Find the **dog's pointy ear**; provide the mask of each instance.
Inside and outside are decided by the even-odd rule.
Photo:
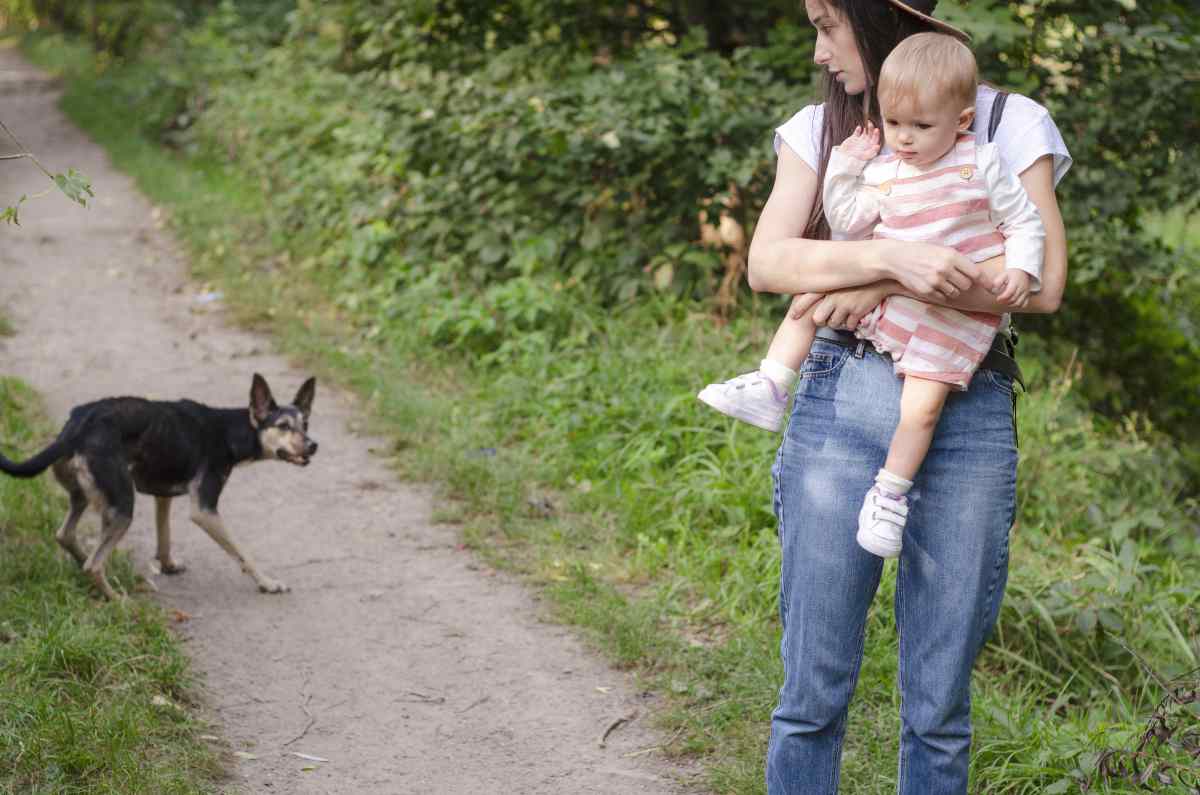
[[[250,395],[250,419],[253,426],[258,427],[277,407],[266,380],[256,372],[253,377]]]
[[[315,395],[316,382],[314,377],[309,377],[302,385],[299,389],[293,401],[293,405],[300,410],[306,423],[308,421],[311,411],[312,405]]]

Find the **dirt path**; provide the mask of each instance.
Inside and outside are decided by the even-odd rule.
[[[352,431],[357,410],[350,396],[320,383],[310,428],[321,450],[306,470],[268,462],[237,470],[220,502],[229,529],[268,575],[284,580],[293,591],[281,596],[261,595],[231,559],[189,522],[186,500],[174,501],[175,546],[189,570],[180,576],[152,576],[164,604],[192,616],[178,627],[205,682],[206,700],[232,749],[257,756],[236,761],[232,790],[259,793],[659,793],[679,791],[675,770],[651,750],[663,740],[646,725],[648,707],[625,677],[589,656],[565,629],[538,621],[539,606],[524,590],[458,548],[454,529],[432,524],[430,495],[397,480],[369,450],[380,443]],[[92,209],[82,210],[56,194],[25,205],[21,227],[0,227],[0,307],[18,333],[0,342],[0,371],[22,377],[43,394],[56,420],[79,402],[115,394],[138,394],[165,399],[188,397],[222,407],[245,404],[253,371],[262,372],[280,397],[290,400],[306,373],[270,351],[269,340],[232,329],[224,322],[219,303],[198,301],[201,287],[188,281],[185,263],[145,199],[57,109],[54,87],[10,49],[0,49],[0,118],[51,168],[77,167],[91,178],[98,194]],[[123,545],[147,571],[153,551],[153,502],[139,495],[133,526]],[[0,162],[0,201],[43,189],[40,176],[29,163]],[[614,721],[637,710],[638,718],[614,731],[604,749],[597,740]],[[314,766],[293,751],[329,759]]]

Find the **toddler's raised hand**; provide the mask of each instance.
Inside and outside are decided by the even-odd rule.
[[[859,126],[840,146],[841,151],[847,155],[864,161],[871,160],[880,152],[880,131],[872,122],[868,120],[865,127]]]
[[[1029,274],[1021,270],[1009,268],[996,278],[993,288],[999,302],[1015,308],[1024,308],[1027,304],[1030,296],[1031,278]]]

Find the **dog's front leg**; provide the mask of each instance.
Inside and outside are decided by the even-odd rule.
[[[240,550],[227,531],[222,519],[215,509],[204,507],[198,495],[193,492],[191,519],[207,533],[214,541],[239,562],[243,571],[254,579],[263,593],[281,593],[290,590],[284,583],[273,579],[260,573],[251,559]]]
[[[163,574],[177,574],[186,571],[186,566],[172,558],[170,550],[171,541],[170,512],[171,497],[156,497],[156,516],[157,550],[156,556]]]
[[[239,562],[243,571],[254,579],[261,591],[267,593],[281,593],[290,590],[284,583],[273,579],[260,573],[250,558],[241,551],[228,533],[219,514],[201,509],[194,509],[191,518],[198,525],[220,546]]]

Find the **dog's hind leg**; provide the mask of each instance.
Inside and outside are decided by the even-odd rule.
[[[55,537],[58,544],[72,556],[81,567],[86,563],[87,556],[79,544],[75,531],[79,520],[89,504],[88,496],[78,481],[72,464],[64,459],[53,464],[53,473],[56,479],[68,493],[70,507],[62,525],[56,533]]]
[[[101,541],[86,562],[83,568],[106,598],[114,601],[117,597],[105,575],[105,568],[108,558],[128,529],[132,519],[134,504],[134,487],[125,462],[120,457],[103,460],[89,456],[87,463],[97,494],[93,496],[102,518]]]
[[[83,569],[107,599],[112,600],[117,599],[117,595],[107,580],[104,569],[108,558],[128,529],[132,519],[131,511],[125,512],[115,507],[109,507],[102,514],[102,534],[100,543],[85,563]]]
[[[177,574],[186,571],[186,566],[172,558],[170,550],[171,537],[170,518],[170,511],[171,497],[156,497],[156,517],[157,551],[156,557],[160,565],[160,571],[164,574]]]
[[[204,507],[205,500],[201,496],[202,486],[192,489],[191,495],[192,499],[191,516],[192,521],[204,530],[214,541],[240,564],[242,571],[253,578],[263,593],[281,593],[290,590],[284,583],[266,576],[259,572],[251,559],[241,551],[227,531],[221,516],[212,508]]]

